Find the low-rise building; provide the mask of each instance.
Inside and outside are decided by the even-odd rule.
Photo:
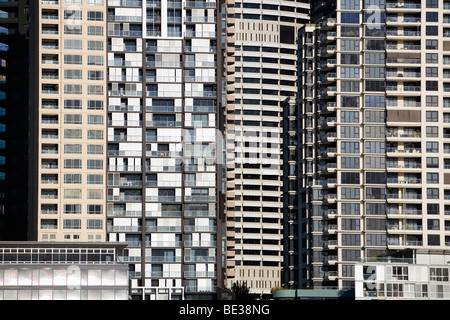
[[[403,254],[402,257],[389,256],[383,257],[376,257],[363,260],[355,265],[355,300],[382,299],[390,300],[407,299],[427,299],[431,300],[444,299],[450,299],[450,284],[449,280],[450,258],[450,251],[446,250],[411,250],[408,255]]]
[[[0,300],[128,300],[129,296],[128,264],[122,263],[116,260],[116,256],[126,245],[122,243],[76,243],[78,244],[47,242],[0,242]]]

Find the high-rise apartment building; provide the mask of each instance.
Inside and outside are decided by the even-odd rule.
[[[283,215],[282,188],[282,160],[280,150],[282,138],[282,112],[281,103],[286,97],[295,95],[297,90],[297,31],[308,20],[309,4],[305,1],[234,1],[234,24],[229,28],[234,36],[234,59],[229,60],[232,70],[229,75],[235,81],[232,108],[227,116],[228,122],[233,122],[232,134],[227,134],[230,143],[234,142],[234,146],[228,145],[235,168],[228,171],[227,179],[234,185],[234,190],[227,195],[227,222],[234,225],[235,248],[234,257],[227,257],[234,260],[233,276],[228,277],[228,287],[234,282],[246,282],[252,293],[263,294],[270,293],[271,288],[281,285],[280,280],[282,260],[282,219]]]
[[[27,166],[28,160],[28,99],[29,91],[27,86],[29,74],[28,36],[29,10],[27,0],[19,0],[15,1],[0,1],[0,112],[0,240],[25,240],[27,236],[27,202],[23,200],[27,197],[28,188],[27,184],[28,174]]]
[[[448,211],[450,206],[447,200],[450,189],[448,126],[449,86],[449,53],[450,4],[446,1],[425,0],[419,1],[338,0],[325,2],[313,1],[311,7],[312,24],[304,26],[299,34],[299,93],[296,113],[290,115],[293,122],[298,121],[298,169],[301,173],[297,200],[292,203],[290,210],[298,206],[300,235],[298,245],[299,259],[293,259],[291,269],[298,267],[298,279],[290,281],[292,286],[352,286],[354,279],[354,264],[361,258],[371,257],[408,248],[445,249],[450,243]]]
[[[221,3],[209,0],[202,1],[52,0],[33,3],[32,98],[34,107],[32,117],[32,170],[34,179],[31,185],[30,216],[33,220],[33,238],[39,241],[103,241],[128,243],[121,260],[130,264],[132,299],[208,299],[216,297],[223,286],[222,234],[223,206],[223,153],[222,52]]]

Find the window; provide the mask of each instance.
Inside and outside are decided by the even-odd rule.
[[[91,174],[87,175],[87,183],[90,184],[102,184],[103,182],[103,175],[96,175]]]
[[[80,144],[65,144],[64,147],[64,153],[67,154],[81,154],[82,152],[82,145]]]
[[[426,137],[438,137],[438,127],[431,126],[427,126],[426,129]]]
[[[66,39],[64,41],[64,49],[78,50],[82,50],[82,40]]]
[[[426,35],[429,36],[437,36],[438,34],[438,26],[426,26]]]
[[[64,55],[64,63],[67,64],[81,65],[82,63],[82,56],[80,55]]]
[[[344,168],[349,169],[353,168],[358,169],[360,168],[359,160],[361,160],[357,157],[341,157],[341,167]]]
[[[94,220],[90,219],[88,220],[87,221],[87,229],[92,229],[99,230],[103,229],[103,221],[101,220]]]
[[[438,22],[438,12],[426,12],[426,21],[429,22]]]
[[[64,168],[67,169],[80,169],[82,168],[82,164],[81,159],[64,159]]]
[[[63,222],[63,229],[81,229],[81,220],[79,219],[64,219]]]
[[[80,189],[65,189],[64,192],[64,199],[81,199],[82,197],[82,190]]]
[[[441,229],[439,227],[440,222],[439,224],[439,219],[427,219],[427,230],[437,230]]]
[[[426,49],[437,50],[438,48],[438,40],[426,40]]]
[[[437,188],[427,188],[427,199],[439,199],[439,189]]]
[[[344,230],[359,231],[360,229],[360,220],[358,219],[343,218],[341,224],[341,229]]]
[[[427,206],[427,214],[432,215],[438,215],[439,213],[439,204],[428,203]]]
[[[342,0],[341,3],[341,9],[354,10],[358,10],[360,9],[360,5],[359,0]]]
[[[88,110],[103,110],[103,101],[93,100],[89,100],[87,106]]]
[[[438,120],[438,112],[436,111],[427,111],[426,114],[426,121],[429,122],[437,122]]]
[[[64,71],[64,78],[67,79],[82,79],[82,70],[75,70],[67,69],[65,70]]]
[[[67,124],[82,124],[82,115],[78,114],[65,114],[64,117],[64,123]]]
[[[426,160],[426,167],[429,168],[438,168],[439,166],[439,158],[437,157],[427,157]]]
[[[347,12],[341,12],[341,23],[348,23],[355,24],[359,24],[359,13]]]
[[[426,142],[426,152],[437,153],[438,151],[438,142]]]
[[[87,63],[88,65],[92,65],[103,66],[104,64],[104,57],[102,56],[88,56],[88,60]]]
[[[344,184],[359,184],[360,182],[360,176],[359,172],[342,172],[341,175],[341,183]]]
[[[64,183],[71,184],[81,184],[82,179],[81,174],[64,174]]]
[[[104,135],[103,130],[88,130],[87,135],[88,139],[91,140],[102,140],[104,139]]]
[[[366,198],[369,199],[385,199],[386,197],[386,189],[384,188],[366,187]]]
[[[341,129],[341,138],[359,138],[359,127],[355,126],[342,126]]]
[[[88,35],[98,36],[102,36],[104,35],[104,31],[103,26],[88,26]]]
[[[386,213],[386,205],[383,203],[367,203],[366,206],[366,214],[369,215],[385,215]]]
[[[65,204],[64,207],[64,214],[81,214],[81,205],[79,204]]]
[[[88,95],[103,95],[104,93],[104,87],[101,85],[88,85],[87,89],[88,93]]]
[[[360,213],[360,207],[359,203],[342,203],[341,206],[341,211],[342,215],[359,215]],[[354,229],[356,230],[359,230],[359,220],[351,219],[349,220],[353,220],[358,221],[358,229]],[[352,229],[345,229],[348,230],[354,230]],[[347,219],[342,219],[345,220]]]
[[[64,19],[75,20],[82,20],[82,11],[80,10],[64,10]]]
[[[436,53],[427,53],[426,56],[426,63],[438,63],[438,54]]]
[[[365,152],[368,153],[385,153],[385,142],[383,141],[368,141],[366,142],[365,143]]]
[[[103,12],[101,11],[88,11],[87,16],[88,21],[103,21]]]
[[[427,94],[426,99],[426,106],[429,107],[433,107],[438,106],[438,98],[440,97],[436,96],[428,96]]]
[[[346,123],[358,123],[359,121],[359,112],[357,111],[342,111],[341,114],[341,122]]]
[[[438,77],[438,68],[436,67],[427,67],[426,70],[426,76],[429,77]]]
[[[341,152],[344,153],[359,153],[359,142],[341,142]]]
[[[94,71],[90,70],[89,72],[88,70],[88,80],[104,80],[104,75],[103,71]]]
[[[426,8],[438,8],[438,0],[426,0]]]
[[[438,235],[428,235],[428,245],[433,246],[439,246],[440,244],[440,236]]]
[[[64,34],[79,35],[83,34],[82,33],[82,26],[80,25],[68,24],[70,25],[65,24],[67,25],[64,25]]]
[[[438,81],[426,81],[426,90],[429,91],[437,91],[438,89]],[[436,77],[437,75],[437,70],[436,72]],[[428,68],[427,67],[427,72],[428,72]],[[427,74],[428,77],[428,73]]]
[[[87,199],[95,199],[99,200],[103,199],[103,190],[97,189],[88,189],[87,192]]]
[[[343,246],[360,246],[360,235],[358,234],[342,234],[341,237],[341,241]]]
[[[430,267],[429,271],[430,273],[430,281],[443,281],[448,282],[449,280],[449,275],[448,268],[440,268]]]
[[[67,139],[82,139],[82,130],[80,129],[64,129],[64,138]]]
[[[366,218],[366,229],[369,230],[386,230],[386,220],[384,219]]]
[[[100,170],[103,169],[103,160],[92,160],[88,159],[87,162],[87,169],[96,169]]]
[[[88,115],[88,124],[91,125],[103,125],[104,120],[102,115]]]
[[[87,214],[103,214],[103,205],[99,204],[98,205],[88,204],[87,207]]]
[[[341,188],[341,198],[344,199],[360,199],[360,189],[358,188],[350,188],[345,187]]]
[[[439,173],[427,173],[426,175],[427,183],[431,183],[435,184],[439,183]]]
[[[67,109],[80,109],[82,108],[82,104],[81,100],[77,100],[67,99],[68,100],[64,100],[64,108]]]
[[[359,26],[341,26],[341,37],[359,37]]]
[[[393,266],[392,269],[392,275],[393,279],[398,280],[408,280],[408,267],[398,266]]]
[[[87,154],[103,154],[103,145],[88,145],[87,148]]]
[[[88,50],[96,50],[100,51],[104,49],[104,45],[103,41],[88,41]]]

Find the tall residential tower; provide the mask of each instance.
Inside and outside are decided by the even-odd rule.
[[[52,0],[33,3],[32,97],[33,101],[32,123],[32,171],[34,179],[31,185],[30,216],[33,220],[33,239],[41,241],[104,241],[129,243],[120,260],[130,264],[132,299],[213,299],[223,286],[222,234],[223,206],[222,170],[223,158],[222,50],[221,3],[215,1],[85,0]]]
[[[261,294],[270,293],[270,289],[280,285],[283,246],[282,223],[283,216],[282,187],[282,157],[280,151],[282,140],[282,109],[281,104],[287,97],[295,95],[297,90],[297,34],[300,27],[308,21],[309,4],[305,1],[274,0],[276,1],[235,1],[234,6],[234,44],[233,77],[235,81],[233,111],[227,115],[230,122],[234,123],[233,138],[234,146],[230,146],[234,165],[227,178],[234,186],[234,195],[227,196],[229,213],[227,217],[230,221],[234,215],[235,238],[234,277],[228,278],[228,284],[246,281],[252,293]]]
[[[336,1],[313,1],[311,15],[313,24],[307,25],[299,32],[299,92],[296,112],[290,115],[299,126],[297,138],[299,154],[297,167],[301,173],[297,200],[289,209],[298,208],[299,216],[299,256],[290,267],[298,270],[298,277],[290,285],[307,286],[352,286],[354,279],[354,263],[359,260],[409,248],[444,249],[450,244],[449,220],[450,204],[449,137],[450,71],[447,67],[450,60],[450,3],[446,1],[426,0],[405,1],[401,0],[340,0]]]

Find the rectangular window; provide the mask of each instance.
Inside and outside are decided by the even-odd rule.
[[[88,35],[95,36],[102,36],[104,35],[104,31],[103,26],[88,26]]]
[[[69,184],[81,184],[82,182],[82,178],[81,174],[64,174],[64,183]]]
[[[65,144],[64,147],[64,153],[67,154],[81,154],[82,152],[82,145],[80,144]]]
[[[87,16],[88,21],[103,21],[104,17],[103,12],[101,11],[88,11]]]
[[[67,169],[82,169],[82,163],[81,159],[64,159],[64,168]]]
[[[81,205],[79,204],[65,204],[64,207],[64,214],[81,214]]]
[[[98,205],[100,204],[94,205],[92,204],[88,204],[87,207],[87,214],[103,214],[103,205]]]
[[[103,229],[103,220],[98,220],[88,219],[87,222],[87,229],[90,229],[99,230]]]
[[[88,175],[87,176],[87,183],[90,184],[103,184],[103,175],[96,175],[90,174]]]
[[[82,50],[82,40],[66,39],[64,41],[64,49],[71,50]]]
[[[430,277],[430,281],[434,281],[447,282],[449,281],[449,273],[448,268],[442,268],[430,267],[429,271]]]
[[[103,168],[103,160],[94,160],[88,159],[87,162],[87,169],[91,169],[102,170]]]
[[[65,114],[64,117],[64,123],[67,124],[82,124],[82,115],[80,114]]]
[[[64,138],[67,139],[82,139],[82,130],[80,129],[64,129]]]
[[[79,219],[64,219],[63,222],[63,229],[81,229],[81,220]]]
[[[94,41],[90,40],[89,42],[88,40],[88,50],[95,51],[100,51],[104,50],[104,42],[102,41]]]
[[[67,69],[65,70],[64,71],[64,78],[67,79],[82,79],[82,70],[75,70]]]
[[[82,63],[82,55],[71,55],[68,54],[64,55],[64,63],[67,64],[81,65]]]

